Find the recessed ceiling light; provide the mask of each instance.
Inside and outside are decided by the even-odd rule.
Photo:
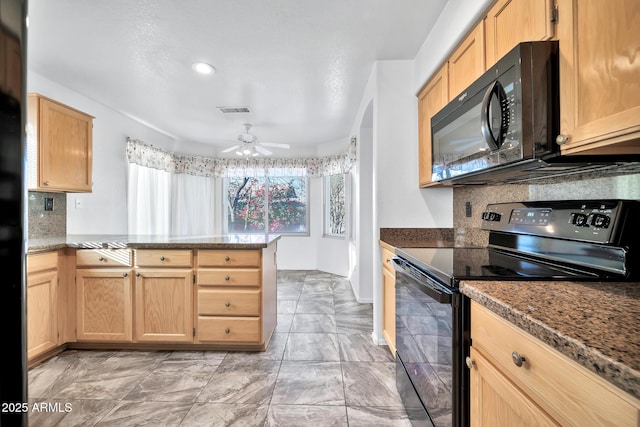
[[[203,62],[194,62],[192,65],[192,69],[198,73],[207,75],[212,74],[215,72],[215,68],[211,65]]]

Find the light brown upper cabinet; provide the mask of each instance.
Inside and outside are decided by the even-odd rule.
[[[445,63],[425,85],[418,95],[418,103],[419,127],[418,131],[419,135],[419,183],[420,187],[426,187],[440,184],[431,182],[432,172],[432,155],[431,132],[431,117],[442,108],[445,106],[449,98],[448,69],[448,63]]]
[[[560,81],[561,95],[560,99],[561,117],[560,129],[563,154],[640,154],[640,53],[640,3],[636,0],[589,1],[557,0],[558,12],[557,34],[560,46]]]
[[[490,66],[494,64],[520,42],[546,40],[553,38],[554,34],[554,28],[552,20],[553,0],[498,0],[496,4],[489,10],[485,19],[485,43],[486,65]]]
[[[449,61],[449,100],[455,98],[465,89],[485,72],[484,24],[481,20],[476,26],[450,56]]]
[[[28,186],[30,190],[54,192],[92,192],[92,145],[93,117],[84,113],[50,99],[37,94],[28,94],[27,133],[27,156],[28,160],[27,171]]]

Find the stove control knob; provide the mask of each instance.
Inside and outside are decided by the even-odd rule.
[[[588,217],[586,214],[578,213],[572,213],[571,216],[571,223],[577,226],[581,227],[585,226],[588,227],[588,225],[587,221]]]
[[[600,214],[594,214],[591,221],[591,225],[595,227],[602,228],[608,228],[608,227],[610,223],[610,217],[606,215]]]

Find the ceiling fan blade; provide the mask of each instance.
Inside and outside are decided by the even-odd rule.
[[[221,151],[221,153],[225,153],[230,152],[234,150],[235,150],[241,146],[239,145],[235,145],[233,146]]]
[[[258,152],[264,155],[271,155],[272,153],[272,152],[263,148],[258,145],[255,148]]]
[[[278,143],[260,142],[258,143],[262,145],[265,146],[266,146],[278,148],[290,148],[290,145],[288,144]]]

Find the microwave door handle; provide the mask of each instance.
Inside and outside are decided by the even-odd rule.
[[[503,134],[505,130],[504,127],[505,120],[501,117],[501,129],[496,139],[490,127],[490,117],[491,101],[495,93],[499,103],[506,98],[502,86],[499,81],[495,81],[487,90],[483,98],[481,110],[481,131],[484,138],[491,151],[497,150],[502,144]],[[506,114],[501,104],[500,107],[501,115]]]

